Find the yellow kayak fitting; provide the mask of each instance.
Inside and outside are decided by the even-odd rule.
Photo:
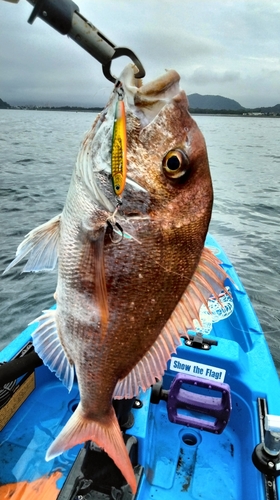
[[[111,168],[113,187],[114,191],[117,196],[121,195],[124,189],[126,180],[126,122],[124,100],[118,100],[116,104],[115,118],[113,132],[112,147]]]

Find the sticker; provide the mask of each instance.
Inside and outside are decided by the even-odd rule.
[[[170,368],[171,370],[182,373],[188,373],[189,375],[196,376],[201,378],[223,382],[226,374],[226,370],[220,368],[191,361],[182,358],[172,357],[171,359]]]
[[[203,303],[199,311],[200,322],[195,319],[194,322],[195,327],[195,331],[200,333],[203,335],[208,335],[211,333],[213,324],[218,322],[227,318],[232,314],[234,309],[234,305],[231,293],[231,289],[227,285],[226,289],[228,293],[223,292],[219,294],[219,301],[212,296],[208,301],[208,309]]]

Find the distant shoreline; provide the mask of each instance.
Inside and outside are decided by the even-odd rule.
[[[254,108],[241,106],[239,102],[220,95],[201,95],[196,93],[187,95],[190,114],[194,115],[201,114],[206,115],[231,116],[260,117],[280,117],[280,103],[273,106],[259,106]],[[37,105],[33,104],[16,105],[12,105],[0,99],[0,109],[21,109],[34,110],[59,111],[82,112],[100,113],[104,108],[104,106],[97,105],[93,106],[73,105],[61,105],[41,104]]]
[[[280,118],[280,113],[266,112],[259,111],[246,109],[238,110],[216,110],[193,108],[189,108],[190,113],[193,115],[225,116],[235,117],[237,116],[248,117],[271,118]],[[12,106],[8,107],[1,107],[0,109],[15,110],[42,111],[82,112],[91,113],[97,113],[101,112],[105,108],[97,107],[88,108],[80,107],[63,106],[59,107],[23,106]]]
[[[190,108],[189,110],[191,115],[198,115],[221,116],[241,116],[245,118],[280,118],[280,113],[267,113],[244,111],[236,111],[200,109],[194,109]],[[67,111],[73,113],[99,113],[105,108],[86,108],[64,107],[53,108],[28,106],[16,106],[8,108],[0,108],[3,109],[21,111]]]
[[[98,107],[86,108],[80,107],[60,106],[62,107],[51,107],[31,106],[15,106],[10,108],[11,109],[27,110],[42,111],[53,111],[84,112],[90,112],[97,113],[101,112],[104,108]]]

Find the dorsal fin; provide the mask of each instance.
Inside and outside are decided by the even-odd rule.
[[[57,329],[56,310],[50,309],[52,310],[42,311],[45,313],[33,321],[32,323],[40,322],[37,328],[32,334],[34,349],[47,367],[60,379],[70,392],[72,388],[74,379],[74,365],[69,360],[63,348],[58,335]]]
[[[218,296],[221,291],[228,293],[227,289],[224,286],[224,280],[229,277],[224,270],[220,267],[221,261],[208,249],[204,247],[199,263],[190,283],[160,334],[155,342],[140,361],[136,365],[130,373],[123,379],[118,381],[113,395],[114,399],[131,398],[138,395],[140,388],[145,391],[147,389],[163,376],[167,362],[175,351],[181,341],[180,337],[186,334],[186,330],[194,329],[194,320],[199,320],[199,313],[201,305],[205,304],[208,309],[208,299],[213,294],[218,301]]]
[[[219,302],[219,293],[222,291],[228,294],[228,290],[224,286],[225,279],[229,278],[226,272],[222,269],[221,264],[222,263],[208,248],[204,248],[197,268],[191,280],[178,305],[175,309],[171,316],[171,320],[174,314],[179,314],[187,330],[194,329],[194,320],[200,321],[199,314],[202,303],[208,308],[208,299],[212,294]]]

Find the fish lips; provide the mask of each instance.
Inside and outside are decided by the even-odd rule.
[[[120,80],[124,88],[126,103],[132,112],[140,119],[141,127],[145,127],[156,117],[163,107],[172,101],[174,97],[180,94],[180,75],[174,70],[169,70],[159,77],[149,83],[143,84],[142,80],[136,79],[134,74],[135,70],[135,66],[128,64],[120,76]]]

